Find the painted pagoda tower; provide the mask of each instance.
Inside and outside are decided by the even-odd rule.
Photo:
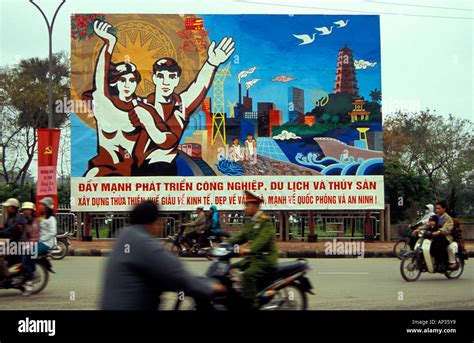
[[[333,89],[335,94],[340,93],[345,93],[353,95],[355,97],[359,97],[359,91],[353,57],[352,50],[346,46],[339,51],[337,65],[336,74],[335,85]]]
[[[365,103],[362,99],[357,99],[352,103],[354,107],[354,109],[350,112],[347,113],[351,116],[351,122],[355,122],[359,120],[363,120],[368,121],[369,119],[370,112],[366,111],[364,107]]]

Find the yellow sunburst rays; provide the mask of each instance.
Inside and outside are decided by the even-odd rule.
[[[153,35],[145,31],[131,30],[119,31],[117,43],[113,56],[113,63],[128,62],[134,63],[141,75],[142,79],[141,83],[137,86],[136,94],[140,96],[145,96],[154,91],[154,85],[152,81],[152,66],[156,59],[167,53],[161,49],[157,49],[157,43]]]

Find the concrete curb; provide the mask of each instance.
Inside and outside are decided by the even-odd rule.
[[[322,251],[309,250],[305,251],[282,250],[278,252],[280,258],[356,258],[359,256],[353,255],[327,255]],[[102,248],[104,249],[98,249],[71,248],[69,251],[69,256],[109,256],[112,250],[113,249]],[[393,258],[395,257],[392,251],[368,251],[364,253],[364,258]],[[474,255],[474,251],[468,251],[468,256],[472,258]]]
[[[69,252],[69,256],[109,256],[112,249],[89,249],[79,248],[75,249],[70,247]]]

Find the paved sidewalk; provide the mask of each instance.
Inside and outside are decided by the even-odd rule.
[[[280,257],[287,257],[296,258],[301,257],[305,258],[330,257],[354,257],[354,255],[326,254],[326,243],[331,241],[310,243],[306,242],[279,242],[277,243],[280,254]],[[68,254],[75,256],[105,256],[110,253],[114,240],[95,240],[91,242],[85,242],[73,240]],[[371,242],[369,243],[364,243],[364,257],[394,257],[393,252],[393,247],[396,242]],[[470,257],[474,257],[474,242],[466,242],[466,248]],[[337,246],[333,248],[336,250]]]

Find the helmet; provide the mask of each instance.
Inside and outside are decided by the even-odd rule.
[[[20,202],[15,198],[10,198],[1,204],[5,207],[13,206],[14,207],[19,208],[20,206]]]
[[[29,209],[33,210],[34,212],[35,208],[35,204],[31,202],[24,202],[21,207],[22,210]]]
[[[39,201],[39,203],[44,205],[50,209],[54,209],[54,202],[53,198],[49,197],[45,197]]]

